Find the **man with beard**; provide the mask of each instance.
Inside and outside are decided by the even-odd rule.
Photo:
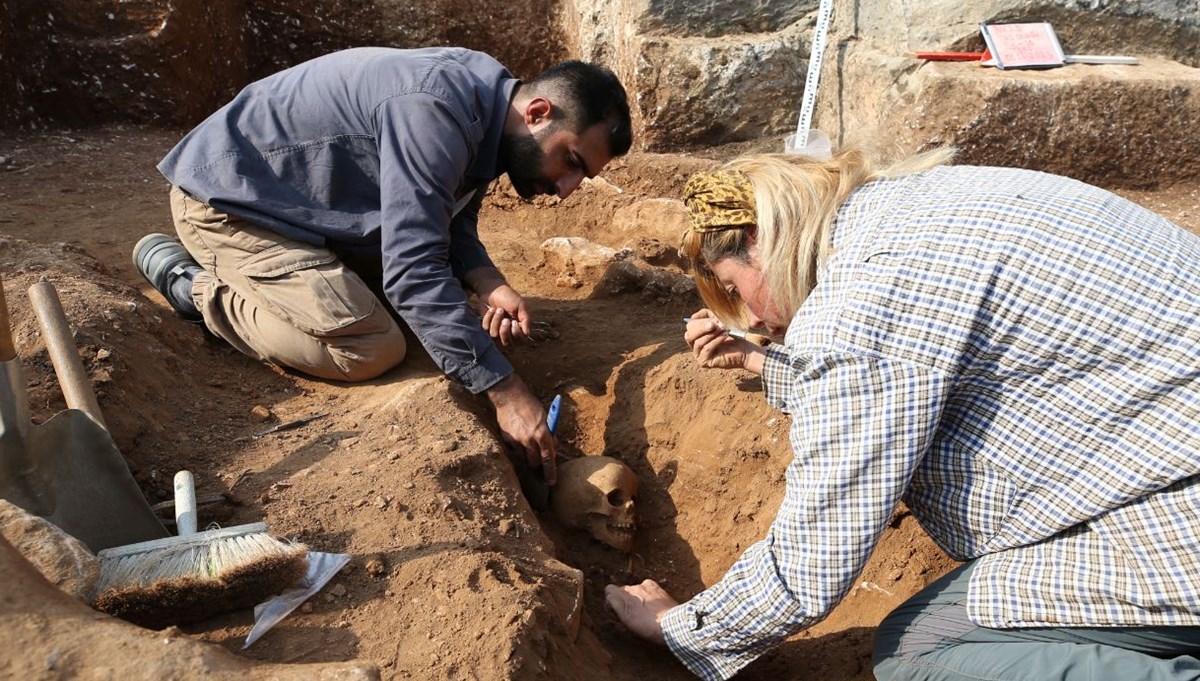
[[[528,336],[533,328],[528,306],[492,263],[477,234],[477,217],[488,184],[505,172],[522,198],[551,193],[564,198],[631,146],[631,128],[626,92],[611,71],[593,64],[564,61],[524,84],[488,55],[460,48],[415,49],[357,48],[326,55],[255,82],[193,130],[157,166],[171,184],[170,201],[179,241],[161,233],[146,236],[134,247],[134,264],[182,317],[202,324],[245,354],[319,377],[347,381],[369,380],[402,362],[406,340],[382,297],[414,333],[443,372],[473,393],[485,393],[495,408],[501,433],[553,482],[555,446],[542,405],[496,347]],[[475,293],[484,311],[482,319],[468,305],[468,292]]]

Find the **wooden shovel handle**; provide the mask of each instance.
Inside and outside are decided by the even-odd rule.
[[[68,322],[55,289],[50,282],[43,281],[35,284],[28,290],[31,303],[38,321],[63,394],[68,407],[81,410],[102,426],[106,426],[88,376],[84,369],[71,333]]]
[[[3,288],[2,282],[0,282],[0,362],[6,362],[15,358],[16,354],[11,329],[6,301]]]

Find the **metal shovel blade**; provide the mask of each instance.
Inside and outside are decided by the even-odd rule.
[[[42,485],[32,482],[26,486],[13,486],[10,490],[4,481],[34,477],[37,471],[27,452],[27,440],[33,427],[30,419],[25,379],[20,363],[11,347],[11,337],[8,333],[7,318],[5,314],[3,329],[8,342],[0,338],[0,354],[7,354],[8,358],[0,362],[0,497],[9,501],[35,514],[38,500],[33,490]],[[0,305],[3,305],[3,293],[0,289]]]
[[[169,536],[145,500],[109,433],[81,410],[68,409],[58,413],[45,423],[31,427],[24,438],[9,437],[7,432],[0,439],[0,496],[36,515],[43,517],[82,541],[93,551]]]
[[[95,398],[82,367],[56,293],[50,283],[42,282],[30,289],[30,296],[69,408],[37,426],[29,421],[26,387],[12,341],[7,309],[0,287],[0,497],[36,515],[44,517],[85,543],[92,551],[170,536],[142,495],[113,439],[101,423]],[[75,407],[81,405],[95,410],[95,416]]]

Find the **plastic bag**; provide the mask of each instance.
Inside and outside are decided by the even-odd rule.
[[[308,551],[307,556],[308,568],[305,577],[294,587],[286,590],[277,596],[255,607],[254,611],[255,623],[248,635],[242,649],[247,648],[300,605],[326,585],[330,579],[348,563],[352,557],[348,554],[338,554]]]

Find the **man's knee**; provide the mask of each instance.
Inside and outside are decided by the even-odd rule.
[[[406,356],[406,343],[403,333],[396,327],[392,332],[358,338],[352,347],[340,347],[330,346],[329,354],[340,375],[329,377],[350,382],[360,382],[373,379],[400,364]]]

